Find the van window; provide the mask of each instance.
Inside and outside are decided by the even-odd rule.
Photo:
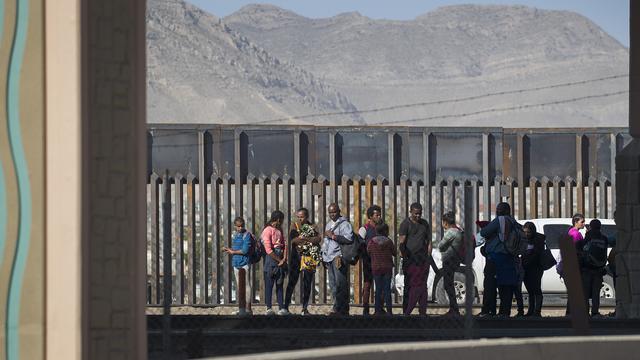
[[[608,238],[609,242],[609,247],[611,247],[615,246],[617,236],[616,235],[616,226],[614,225],[602,225],[601,230],[602,233]]]
[[[569,230],[571,226],[564,224],[548,224],[543,226],[543,230],[546,238],[546,243],[548,248],[553,249],[559,249],[559,243],[561,238],[567,235]]]
[[[608,241],[608,247],[610,248],[614,246],[615,246],[617,237],[616,234],[616,229],[615,225],[602,225],[601,228],[601,232],[607,237]]]

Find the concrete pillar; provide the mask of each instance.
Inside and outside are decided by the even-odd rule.
[[[80,20],[80,0],[58,0],[45,3],[46,45],[46,166],[47,170],[46,197],[46,242],[46,359],[57,359],[80,360],[82,352],[82,268],[81,251],[82,247],[81,202],[81,165],[82,161],[81,132],[80,43],[81,39]]]
[[[145,289],[146,257],[146,120],[145,0],[82,0],[81,5],[81,23],[82,165],[82,317],[82,359],[146,359]]]
[[[634,139],[616,156],[616,223],[618,231],[616,264],[617,272],[616,297],[617,304],[616,309],[617,316],[621,318],[640,318],[640,6],[639,2],[630,1],[630,68],[629,97],[629,131]]]

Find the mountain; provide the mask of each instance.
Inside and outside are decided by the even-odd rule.
[[[390,107],[394,109],[364,112],[361,117],[369,124],[437,126],[572,127],[610,126],[626,126],[628,113],[628,50],[585,17],[569,11],[551,11],[522,6],[464,5],[443,7],[419,16],[410,21],[374,20],[357,13],[347,13],[324,19],[310,19],[272,5],[247,5],[221,21],[278,58],[309,71],[344,94],[360,111]]]
[[[149,0],[147,14],[147,39],[148,123],[279,123],[305,123],[305,120],[291,120],[291,116],[322,112],[355,112],[356,108],[345,95],[304,69],[278,58],[230,28],[214,16],[180,0]],[[363,123],[358,114],[339,116],[324,121],[338,121],[356,124]],[[323,119],[308,119],[315,124],[323,124]]]

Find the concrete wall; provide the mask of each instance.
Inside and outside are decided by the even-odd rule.
[[[580,338],[574,337],[552,338],[510,339],[431,342],[349,346],[274,353],[232,357],[218,357],[219,360],[286,360],[290,359],[359,360],[389,360],[393,359],[412,360],[455,360],[459,359],[490,360],[512,359],[525,360],[553,360],[586,359],[628,360],[634,358],[640,344],[640,336],[613,336],[611,337],[598,337]]]
[[[98,359],[146,359],[145,292],[145,242],[146,236],[145,181],[146,172],[145,59],[145,0],[82,0],[82,7],[82,154],[83,278],[82,282],[84,315],[83,324],[83,358]]]

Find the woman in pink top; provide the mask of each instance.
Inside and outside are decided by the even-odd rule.
[[[581,214],[578,213],[572,216],[572,226],[569,230],[568,233],[573,240],[573,244],[577,247],[576,248],[579,258],[582,251],[582,246],[584,242],[583,236],[579,231],[585,227],[585,217]]]
[[[568,235],[571,237],[579,258],[582,250],[584,239],[580,231],[585,225],[585,220],[584,215],[577,213],[572,216],[572,227],[568,231]],[[563,259],[559,258],[556,266],[556,270],[560,277],[563,277],[563,267],[562,260]]]
[[[284,279],[286,275],[286,263],[287,255],[286,242],[281,227],[284,219],[284,215],[281,211],[277,210],[271,213],[271,217],[265,226],[262,232],[261,237],[266,253],[264,264],[265,298],[265,304],[267,308],[266,315],[273,315],[272,304],[272,298],[273,286],[276,285],[276,293],[279,310],[278,314],[284,315],[286,312],[283,299],[283,289]]]
[[[572,227],[569,229],[568,234],[572,239],[574,245],[576,249],[578,260],[580,260],[584,243],[583,235],[579,231],[584,228],[585,224],[585,216],[579,213],[575,213],[572,218]],[[556,268],[560,276],[563,277],[563,269],[562,260],[560,260],[556,266]],[[567,302],[566,313],[567,317],[570,313],[569,303]]]

